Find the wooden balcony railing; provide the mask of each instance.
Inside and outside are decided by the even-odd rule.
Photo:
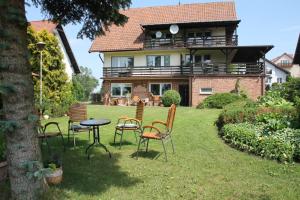
[[[238,36],[236,35],[231,36],[233,37],[219,36],[203,37],[187,38],[177,37],[173,38],[161,39],[145,39],[144,42],[144,48],[148,48],[149,49],[158,48],[183,47],[188,47],[186,48],[193,47],[204,47],[233,46],[237,46],[238,44]]]
[[[253,64],[248,64],[244,63],[238,64],[231,64],[227,66],[223,63],[216,63],[212,64],[197,64],[190,66],[157,66],[153,67],[145,66],[136,66],[131,68],[125,67],[111,67],[107,68],[107,67],[103,68],[103,78],[116,77],[139,77],[143,76],[162,77],[172,77],[196,75],[224,75],[228,74],[237,75],[258,74],[262,74],[264,70],[263,69],[263,63]]]

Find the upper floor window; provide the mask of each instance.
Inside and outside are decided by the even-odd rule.
[[[134,65],[134,57],[124,56],[113,56],[112,59],[112,67],[133,67]]]
[[[206,31],[204,32],[189,32],[187,35],[188,38],[196,38],[207,37],[211,37],[211,32],[210,31]]]
[[[281,64],[286,64],[287,65],[292,63],[288,60],[281,60]]]
[[[190,60],[190,54],[186,54],[185,57],[185,64],[187,64],[192,61],[192,62],[196,64],[201,63],[210,63],[211,61],[211,55],[201,55],[197,54],[192,56],[192,60]]]
[[[170,66],[170,56],[168,55],[149,55],[145,58],[147,58],[147,66]]]

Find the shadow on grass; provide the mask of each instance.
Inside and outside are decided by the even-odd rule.
[[[161,155],[161,152],[156,151],[152,150],[148,150],[148,152],[144,151],[145,150],[140,150],[138,154],[138,157],[146,158],[150,158],[150,159],[154,160],[158,159]],[[136,158],[136,156],[137,152],[135,152],[132,154],[131,155],[132,158]]]
[[[111,187],[129,187],[136,184],[141,181],[136,178],[130,177],[128,173],[121,170],[121,167],[117,164],[122,154],[116,153],[112,153],[112,158],[109,157],[106,151],[102,148],[98,146],[93,149],[93,155],[88,161],[85,151],[86,145],[82,145],[77,148],[73,149],[68,149],[63,155],[63,180],[62,184],[56,187],[56,189],[71,191],[84,194],[93,195],[98,195],[102,193]],[[83,144],[81,140],[79,144]]]
[[[122,141],[122,146],[136,145],[135,144],[135,143],[125,140],[126,141]],[[120,146],[120,142],[112,143],[114,142],[109,142],[109,145],[113,147],[119,147]]]

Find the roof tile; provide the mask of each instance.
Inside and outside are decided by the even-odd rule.
[[[234,2],[228,2],[201,3],[191,4],[186,4],[171,6],[146,7],[144,8],[133,8],[120,12],[129,18],[127,23],[123,26],[112,25],[109,30],[105,31],[105,35],[98,37],[94,40],[89,52],[98,52],[122,50],[137,50],[143,48],[143,39],[144,37],[141,25],[165,24],[180,23],[203,22],[233,21],[237,20]]]

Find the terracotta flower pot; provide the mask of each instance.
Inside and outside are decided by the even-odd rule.
[[[61,167],[59,168],[58,168],[54,171],[51,173],[46,175],[46,180],[48,184],[52,185],[56,185],[61,183],[62,181],[63,171]]]
[[[8,171],[8,165],[6,161],[2,161],[1,163],[0,161],[0,182],[5,181],[7,179]]]

